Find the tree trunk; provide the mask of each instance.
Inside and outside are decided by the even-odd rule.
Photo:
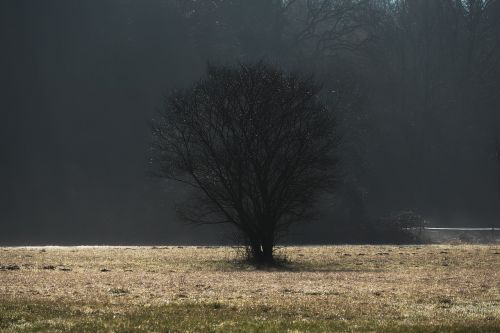
[[[253,261],[258,264],[268,265],[274,263],[273,248],[273,242],[260,242],[250,241],[250,253]]]
[[[273,244],[271,243],[267,243],[269,244],[263,244],[262,247],[262,255],[263,263],[267,264],[271,264],[274,262],[273,251]]]
[[[250,252],[249,253],[251,257],[250,259],[255,260],[253,261],[258,262],[260,261],[262,256],[262,252],[260,244],[258,241],[251,239],[250,240],[250,245],[249,243],[250,248]]]

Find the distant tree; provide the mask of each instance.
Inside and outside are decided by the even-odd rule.
[[[230,224],[237,228],[245,240],[252,258],[258,263],[268,264],[274,261],[273,250],[277,240],[291,223],[304,220],[316,197],[320,192],[334,189],[338,167],[335,153],[338,143],[335,125],[334,110],[328,108],[319,100],[320,87],[312,81],[295,74],[290,74],[262,63],[243,65],[234,68],[209,66],[207,75],[188,89],[174,92],[167,98],[159,120],[155,121],[153,129],[154,145],[153,163],[159,168],[159,175],[191,185],[200,195],[182,215],[188,221],[200,224]]]
[[[337,57],[342,54],[344,56],[358,53],[373,40],[372,32],[373,28],[380,19],[381,11],[377,8],[372,0],[296,0],[286,2],[286,12],[289,24],[291,48],[303,47],[302,53],[309,54],[317,61],[325,57]]]

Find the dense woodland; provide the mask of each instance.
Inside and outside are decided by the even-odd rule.
[[[343,135],[342,161],[344,166],[344,181],[337,195],[335,211],[352,224],[365,221],[368,215],[387,214],[389,210],[413,209],[432,220],[450,224],[460,219],[460,214],[474,213],[484,218],[491,217],[499,203],[496,193],[495,139],[500,133],[498,125],[500,100],[500,3],[496,1],[421,0],[417,1],[372,1],[298,0],[294,1],[181,1],[172,4],[182,18],[187,39],[196,50],[197,56],[217,63],[265,60],[290,69],[313,73],[324,85],[323,93],[345,110],[340,119]]]
[[[24,136],[50,132],[50,137],[44,134],[46,144],[31,143],[34,152],[20,170],[15,162],[24,161],[19,149],[6,149],[10,162],[6,166],[14,175],[8,184],[4,212],[11,219],[28,220],[34,217],[61,221],[73,215],[53,212],[57,202],[79,213],[76,219],[94,217],[89,211],[105,212],[106,220],[121,218],[124,225],[135,226],[126,218],[141,218],[141,207],[128,214],[110,212],[99,203],[81,204],[92,195],[87,183],[110,176],[105,198],[116,192],[132,192],[143,185],[123,185],[120,180],[145,166],[142,151],[148,140],[147,119],[154,117],[154,109],[168,89],[188,85],[205,71],[207,63],[221,65],[264,61],[287,70],[310,74],[323,85],[322,97],[336,106],[342,139],[339,155],[343,177],[335,195],[324,199],[318,208],[321,236],[298,230],[299,239],[326,241],[333,239],[345,228],[351,233],[395,211],[412,209],[436,225],[500,225],[498,186],[497,144],[500,133],[500,0],[218,0],[208,1],[166,0],[147,4],[119,0],[102,2],[97,12],[91,4],[68,2],[25,8],[19,5],[9,13],[22,13],[23,30],[6,29],[6,45],[13,49],[12,60],[17,53],[20,70],[13,67],[6,74],[20,79],[14,86],[17,92],[7,102],[10,109],[37,109],[37,102],[26,102],[20,96],[22,91],[33,91],[38,100],[46,100],[37,89],[48,84],[49,95],[61,87],[66,103],[44,102],[53,110],[50,117],[41,117],[37,126],[19,126],[21,117],[13,112],[7,116],[12,125],[3,132],[12,134],[18,146],[27,146]],[[80,141],[72,121],[68,120],[67,110],[76,105],[81,121],[88,124],[100,142],[112,141],[113,148],[91,141]],[[33,192],[30,183],[41,176],[51,180],[52,188],[42,201],[38,200],[46,183]],[[149,229],[163,218],[162,207],[150,208]],[[122,195],[112,203],[114,212],[125,203],[145,199]],[[62,78],[84,76],[70,91]],[[127,158],[134,161],[134,171],[123,171]],[[93,110],[116,109],[106,114],[85,111],[101,104]],[[39,205],[26,214],[21,207],[35,203]],[[41,72],[30,56],[40,64],[54,71]],[[28,79],[33,71],[39,74],[29,85],[21,79]],[[74,201],[66,196],[69,182],[73,191]],[[93,84],[109,93],[91,92]],[[58,150],[44,149],[57,141]],[[81,157],[74,149],[96,157]],[[127,124],[119,129],[112,127],[115,122]],[[160,196],[146,190],[146,198]],[[96,171],[104,162],[107,172]],[[34,47],[28,42],[18,44],[23,39],[36,42]],[[14,24],[14,19],[4,20],[5,25]],[[116,148],[121,142],[131,148]],[[85,101],[90,96],[100,103]]]

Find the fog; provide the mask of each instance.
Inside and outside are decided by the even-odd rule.
[[[149,148],[151,141],[151,120],[155,118],[165,95],[175,88],[186,87],[203,75],[207,63],[226,64],[263,60],[284,68],[310,74],[323,84],[325,95],[352,91],[347,102],[336,100],[339,110],[339,129],[343,138],[340,154],[344,178],[336,194],[320,200],[315,227],[297,226],[289,235],[289,241],[311,243],[346,242],[363,219],[374,219],[401,210],[413,209],[435,226],[500,226],[500,201],[495,143],[500,136],[500,3],[496,1],[304,1],[188,1],[162,0],[140,1],[115,0],[95,1],[7,1],[0,3],[0,85],[0,152],[0,244],[102,244],[217,243],[227,240],[232,229],[188,226],[180,222],[173,208],[186,197],[187,189],[174,182],[152,177],[148,171]]]

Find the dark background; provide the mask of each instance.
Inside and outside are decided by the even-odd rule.
[[[289,55],[289,49],[267,40],[269,33],[257,30],[265,25],[257,19],[271,20],[262,13],[270,13],[260,1],[263,11],[258,13],[232,6],[225,15],[227,29],[236,31],[234,40],[219,31],[209,30],[221,24],[211,13],[194,18],[182,8],[172,6],[170,1],[118,1],[12,1],[0,3],[0,245],[63,244],[215,243],[224,240],[230,231],[210,228],[185,226],[177,221],[173,206],[185,196],[185,189],[169,182],[148,176],[148,147],[150,140],[150,121],[161,106],[163,96],[173,88],[185,86],[202,75],[208,60],[220,63],[261,59],[277,62]],[[343,130],[348,133],[344,150],[348,179],[335,197],[325,198],[318,208],[319,216],[315,228],[299,227],[293,230],[289,239],[302,242],[323,242],[338,241],[338,231],[354,221],[354,210],[363,205],[363,214],[375,217],[397,210],[414,208],[435,225],[458,226],[500,226],[499,201],[496,191],[495,139],[498,134],[498,101],[494,100],[485,106],[478,104],[464,111],[454,107],[414,120],[415,111],[393,113],[385,100],[399,94],[398,87],[384,81],[386,74],[363,74],[378,67],[372,63],[357,63],[356,56],[349,56],[349,61],[336,59],[323,62],[335,73],[343,73],[343,69],[353,69],[349,77],[362,81],[364,103],[359,114],[341,116]],[[321,73],[323,69],[313,60],[295,59],[283,62],[283,66]],[[318,73],[317,77],[329,89],[332,78]],[[407,102],[419,107],[419,100]],[[381,64],[380,73],[387,73]],[[248,29],[254,23],[256,31]]]

